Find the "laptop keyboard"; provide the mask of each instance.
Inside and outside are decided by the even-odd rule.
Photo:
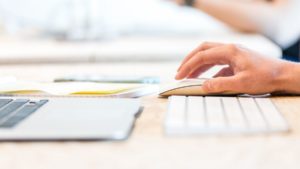
[[[270,98],[233,97],[206,97],[188,96],[190,97],[182,96],[173,96],[169,98],[169,105],[167,115],[165,121],[165,130],[167,134],[177,134],[181,135],[196,134],[211,134],[254,133],[264,133],[286,131],[289,129],[288,125],[282,115],[277,109]]]
[[[11,128],[15,126],[21,122],[23,120],[39,109],[41,107],[49,101],[47,100],[32,101],[28,99],[0,99],[0,128]]]

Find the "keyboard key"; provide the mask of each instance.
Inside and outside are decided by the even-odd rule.
[[[0,119],[2,119],[8,116],[19,108],[21,107],[29,101],[30,100],[22,99],[18,99],[12,102],[7,106],[0,110]]]
[[[186,104],[186,97],[176,96],[171,96],[169,102],[169,113],[167,114],[166,125],[171,127],[174,128],[184,128],[185,124],[185,120],[186,116],[185,114]]]
[[[191,97],[179,96],[174,96],[169,98],[169,106],[165,122],[165,129],[167,134],[179,135],[198,134],[210,134],[247,133],[267,133],[271,131],[286,131],[289,129],[288,125],[269,98],[230,97],[199,97],[195,96]]]
[[[224,128],[226,124],[223,112],[223,108],[222,106],[221,99],[218,97],[205,97],[206,109],[207,115],[208,127],[214,129],[222,129]]]
[[[48,102],[47,100],[40,100],[42,101],[34,102],[30,102],[22,108],[20,109],[10,117],[4,122],[1,125],[0,123],[0,127],[3,127],[8,128],[13,127],[21,121],[36,111],[42,106]]]
[[[0,109],[5,106],[12,101],[14,100],[10,99],[0,99]]]
[[[246,121],[240,106],[238,101],[236,97],[223,97],[222,99],[224,107],[225,115],[227,117],[228,127],[233,130],[245,130],[246,127],[247,129]]]
[[[278,130],[280,129],[284,130],[288,130],[288,126],[286,122],[283,118],[281,113],[277,110],[275,106],[269,98],[257,98],[255,99],[261,110],[266,118],[268,126],[270,130],[274,129]]]
[[[188,96],[187,118],[187,124],[189,128],[202,128],[206,127],[206,119],[204,103],[204,98],[202,97],[194,97],[190,96],[189,98]]]
[[[241,105],[243,111],[245,115],[247,121],[250,128],[250,129],[257,130],[262,130],[260,129],[266,130],[267,128],[266,122],[265,121],[263,115],[255,102],[256,101],[252,98],[248,98],[240,97],[238,99]]]

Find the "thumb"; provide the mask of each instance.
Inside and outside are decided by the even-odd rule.
[[[237,87],[240,86],[238,78],[238,76],[231,76],[227,77],[219,77],[215,78],[205,81],[202,87],[204,91],[204,92],[211,93],[218,93],[229,92],[233,92],[237,91]]]

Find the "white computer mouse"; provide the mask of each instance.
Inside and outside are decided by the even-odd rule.
[[[166,97],[174,95],[194,96],[216,95],[235,95],[238,93],[230,92],[214,94],[210,94],[203,91],[202,86],[205,81],[209,79],[205,78],[197,78],[195,79],[188,79],[180,81],[178,83],[167,85],[161,88],[159,95],[163,97]]]

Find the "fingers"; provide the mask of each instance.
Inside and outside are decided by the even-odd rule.
[[[234,45],[222,45],[222,46],[211,48],[204,51],[199,52],[196,54],[184,64],[182,66],[175,78],[178,80],[182,79],[186,77],[190,74],[197,70],[204,65],[214,64],[215,65],[219,65],[230,64],[233,59],[235,52],[236,49]]]
[[[188,55],[182,62],[180,66],[177,71],[181,71],[180,70],[182,66],[183,65],[188,61],[196,54],[201,51],[202,51],[215,47],[223,45],[221,43],[205,42],[203,43],[198,47],[195,49],[189,54]]]
[[[226,67],[222,69],[218,72],[218,73],[213,76],[214,77],[219,77],[230,76],[234,75],[234,73],[231,67]]]
[[[195,78],[199,77],[202,73],[207,71],[208,70],[212,67],[215,66],[211,64],[209,65],[205,65],[202,67],[194,71],[192,74],[188,75],[188,78]]]
[[[202,87],[205,92],[213,94],[214,93],[234,92],[239,92],[241,87],[242,87],[242,81],[241,81],[239,76],[237,74],[236,76],[222,77],[220,77],[208,80],[205,82],[204,83]]]

